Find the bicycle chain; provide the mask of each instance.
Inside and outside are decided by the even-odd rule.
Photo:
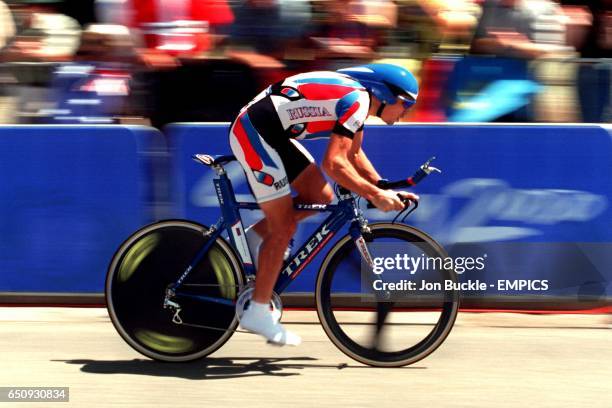
[[[234,330],[229,330],[216,327],[208,326],[182,322],[183,323],[178,323],[174,323],[177,324],[192,327],[200,328],[219,331],[225,332],[230,331],[234,333],[242,333],[255,334],[253,333],[248,331],[236,329]]]
[[[234,333],[248,333],[253,334],[247,331],[235,329],[236,330],[230,330],[216,327],[201,325],[190,323],[185,323],[182,319],[179,314],[182,309],[177,309],[179,310],[175,310],[175,314],[172,318],[172,322],[178,325],[182,325],[190,327],[202,328],[204,329],[220,331],[224,332],[231,331]]]

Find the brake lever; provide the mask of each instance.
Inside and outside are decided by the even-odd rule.
[[[409,211],[411,212],[414,211],[419,205],[419,200],[413,199],[408,197],[402,196],[399,193],[398,195],[402,201],[405,205],[405,209],[404,210],[408,208],[410,205],[411,204],[415,207]]]
[[[395,224],[397,220],[401,217],[401,222],[403,223],[407,216],[409,215],[418,208],[419,202],[420,201],[407,197],[403,197],[403,196],[398,195],[404,204],[405,206],[403,210],[399,211],[397,215],[393,218],[392,224]],[[412,204],[412,208],[410,208],[410,204]]]
[[[410,204],[414,205],[414,208],[410,210],[410,212],[415,211],[419,204],[419,201],[408,197],[403,196],[399,193],[397,194],[401,201],[404,203],[405,207],[402,211],[406,210],[410,205]],[[367,200],[367,208],[370,209],[377,208],[371,201]]]

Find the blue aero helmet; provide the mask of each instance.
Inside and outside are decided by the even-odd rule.
[[[405,108],[409,108],[416,102],[418,94],[418,84],[414,76],[406,69],[397,65],[380,63],[371,64],[346,68],[338,70],[339,73],[347,75],[356,80],[361,84],[373,95],[382,102],[381,109],[387,104],[392,104],[396,103],[398,99],[402,100]]]

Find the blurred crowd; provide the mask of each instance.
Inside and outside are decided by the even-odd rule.
[[[0,0],[0,123],[140,123],[160,127],[175,121],[232,121],[239,109],[268,84],[295,73],[313,70],[333,70],[347,66],[384,61],[406,66],[416,74],[422,87],[417,106],[402,120],[434,122],[611,122],[612,66],[612,0],[178,0]]]

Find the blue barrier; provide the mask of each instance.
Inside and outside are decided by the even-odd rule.
[[[411,125],[404,126],[368,126],[365,132],[364,149],[382,175],[390,179],[406,176],[428,157],[437,156],[435,164],[445,170],[442,175],[430,178],[417,188],[422,204],[409,221],[447,245],[452,256],[471,254],[487,255],[487,267],[481,275],[462,274],[460,280],[480,278],[489,281],[500,279],[549,279],[551,288],[544,294],[552,296],[612,296],[611,252],[609,245],[612,240],[612,222],[610,165],[612,161],[612,139],[609,128],[598,126],[517,125],[513,126],[479,125]],[[172,150],[173,214],[211,224],[218,218],[217,204],[211,181],[215,174],[189,159],[192,153],[228,154],[227,125],[201,124],[174,124],[165,128]],[[320,262],[313,262],[291,286],[290,291],[313,291],[316,268]],[[240,198],[250,199],[241,168],[235,163],[227,167]],[[303,143],[319,162],[327,142],[323,140]],[[299,229],[297,240],[304,239],[322,218],[308,219]],[[372,220],[389,219],[377,210],[367,210],[367,216]],[[261,215],[244,213],[247,224]],[[543,293],[522,289],[521,294]],[[501,294],[497,291],[487,290],[484,295]]]
[[[159,198],[153,179],[153,157],[157,160],[160,152],[167,152],[162,135],[153,129],[144,127],[100,126],[0,126],[0,292],[103,292],[107,265],[118,245],[137,228],[154,220],[153,205]]]
[[[611,297],[612,223],[610,165],[612,158],[612,139],[609,126],[573,126],[413,125],[389,127],[367,126],[364,148],[383,176],[391,179],[408,175],[428,157],[437,156],[435,164],[445,172],[429,179],[417,188],[423,205],[408,220],[446,245],[452,257],[487,255],[485,271],[462,273],[460,280],[547,279],[551,285],[546,293],[525,289],[515,293],[530,295]],[[161,134],[151,128],[111,126],[28,126],[0,127],[0,292],[51,292],[102,293],[105,269],[116,247],[131,233],[144,224],[162,218],[156,210],[171,202],[163,217],[188,218],[208,225],[218,220],[218,205],[212,187],[213,172],[191,160],[192,153],[228,153],[227,124],[177,124],[166,127],[167,147]],[[295,292],[311,292],[314,288],[314,278],[323,255],[319,255],[289,289]],[[227,167],[240,198],[251,200],[241,167],[235,162]],[[303,143],[319,161],[328,143],[323,139]],[[304,240],[323,216],[308,219],[298,230],[297,241]],[[366,216],[373,221],[389,218],[376,210],[367,210]],[[243,213],[247,224],[261,216],[258,211]],[[500,295],[499,291],[487,290],[480,295]],[[171,158],[170,168],[166,168],[168,146]],[[171,189],[171,200],[164,194],[168,185]]]

